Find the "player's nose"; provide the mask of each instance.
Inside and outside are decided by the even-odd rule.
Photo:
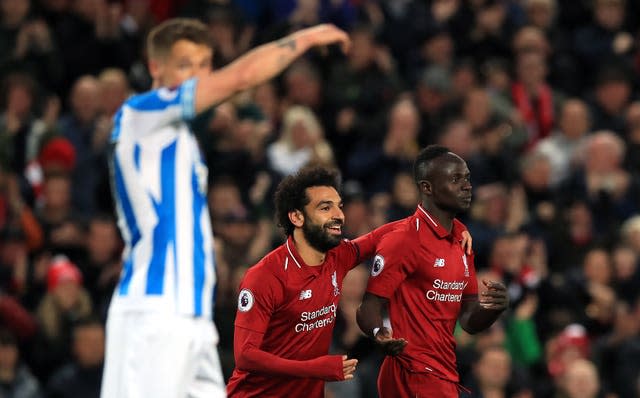
[[[339,221],[343,224],[345,218],[343,210],[341,208],[337,207],[332,215],[332,219]]]

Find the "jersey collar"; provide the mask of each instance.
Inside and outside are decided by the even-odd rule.
[[[292,266],[297,266],[297,268],[302,268],[303,265],[306,265],[297,251],[293,238],[293,235],[289,235],[284,245],[287,252],[287,256],[291,258],[293,263]]]
[[[416,228],[419,229],[419,222],[428,225],[435,234],[441,239],[451,236],[457,240],[462,240],[462,233],[465,229],[463,225],[458,220],[454,218],[453,225],[451,233],[444,228],[438,221],[437,219],[428,212],[420,205],[418,205],[415,215],[417,219],[417,223]]]

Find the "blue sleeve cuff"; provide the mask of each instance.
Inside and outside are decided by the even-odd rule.
[[[197,78],[192,78],[183,83],[180,88],[180,99],[182,111],[182,116],[184,120],[189,120],[193,119],[196,115],[195,108],[195,92],[197,84]]]

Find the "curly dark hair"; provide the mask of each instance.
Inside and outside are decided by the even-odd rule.
[[[292,235],[295,227],[289,220],[288,213],[295,210],[303,211],[304,208],[310,201],[306,191],[309,187],[327,186],[332,187],[339,191],[340,183],[340,176],[337,170],[330,169],[323,167],[316,166],[304,168],[297,173],[286,177],[279,183],[275,194],[276,218],[278,226],[282,227],[287,236]]]

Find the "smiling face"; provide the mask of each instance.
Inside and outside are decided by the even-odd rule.
[[[203,44],[199,44],[185,39],[181,39],[174,43],[169,54],[151,59],[149,64],[150,72],[154,81],[154,86],[159,87],[176,87],[192,77],[204,77],[211,71],[213,52],[209,46]]]
[[[344,214],[342,210],[342,200],[339,194],[333,187],[324,186],[306,188],[306,193],[310,201],[304,208],[302,212],[304,216],[304,222],[302,226],[302,230],[305,238],[312,247],[318,251],[325,252],[338,245],[343,237]]]
[[[420,187],[423,194],[429,198],[433,205],[443,210],[454,214],[465,211],[470,207],[472,195],[471,191],[470,172],[465,161],[462,158],[450,152],[433,160],[433,164],[425,180],[420,181]]]

